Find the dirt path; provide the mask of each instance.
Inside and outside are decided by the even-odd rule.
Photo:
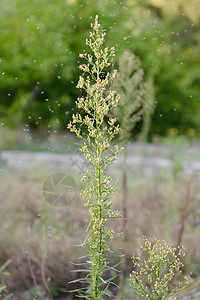
[[[28,167],[34,165],[43,166],[53,168],[57,168],[64,169],[69,168],[82,169],[89,168],[88,162],[85,158],[82,153],[78,152],[73,154],[58,154],[46,152],[37,152],[15,151],[4,151],[0,153],[0,158],[6,166],[11,167]],[[162,169],[166,171],[172,172],[174,168],[178,168],[184,170],[184,172],[193,174],[196,173],[200,175],[200,156],[194,158],[193,155],[187,157],[183,157],[178,160],[173,157],[169,158],[163,153],[158,153],[149,151],[146,155],[142,155],[137,151],[133,151],[129,149],[128,154],[128,166],[135,170],[143,168],[144,174],[150,175],[154,172],[156,168]],[[120,167],[120,155],[119,159],[115,162],[113,167]]]

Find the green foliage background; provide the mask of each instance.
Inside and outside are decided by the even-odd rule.
[[[78,67],[78,54],[84,51],[85,40],[91,21],[98,13],[100,22],[107,31],[106,42],[107,46],[116,46],[116,68],[120,56],[124,50],[128,49],[137,55],[141,60],[146,78],[152,77],[155,84],[156,107],[152,123],[151,134],[175,134],[198,135],[200,131],[200,70],[200,40],[199,36],[200,22],[200,4],[194,0],[191,1],[191,11],[195,11],[195,17],[188,13],[189,9],[188,2],[176,0],[174,8],[169,10],[162,6],[163,0],[137,0],[100,0],[96,1],[88,0],[0,0],[0,83],[0,122],[15,128],[26,124],[39,131],[45,130],[66,129],[66,125],[71,118],[78,92],[75,87],[80,73]],[[140,123],[137,130],[140,131]]]

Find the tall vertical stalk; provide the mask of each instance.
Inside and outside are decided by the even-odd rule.
[[[90,216],[91,216],[88,228],[89,232],[83,244],[90,259],[87,263],[87,276],[79,280],[87,285],[82,289],[77,290],[80,296],[87,299],[101,299],[104,294],[109,294],[109,287],[115,277],[105,279],[104,273],[116,269],[109,263],[113,262],[107,256],[113,254],[110,245],[110,241],[115,233],[113,229],[107,226],[107,222],[109,218],[117,218],[120,216],[118,211],[112,211],[111,208],[112,201],[109,200],[116,192],[112,184],[112,178],[106,174],[107,166],[111,164],[116,159],[116,155],[124,148],[119,149],[117,145],[111,148],[110,143],[114,136],[120,132],[119,125],[116,124],[116,118],[108,117],[112,109],[117,106],[119,95],[113,90],[109,89],[109,83],[112,78],[115,78],[116,70],[110,74],[106,68],[111,66],[115,50],[113,46],[111,49],[106,48],[102,49],[102,45],[106,34],[104,31],[99,32],[98,16],[95,16],[95,24],[91,24],[92,30],[90,33],[90,39],[86,39],[86,43],[91,49],[91,54],[84,53],[79,55],[79,57],[85,59],[86,63],[78,66],[83,72],[76,87],[84,90],[83,96],[77,99],[77,107],[81,110],[82,114],[73,115],[73,121],[68,124],[68,128],[77,135],[77,137],[83,140],[83,144],[79,144],[80,149],[93,166],[93,171],[87,171],[81,180],[87,183],[85,188],[81,195],[86,201],[85,206],[89,208]]]

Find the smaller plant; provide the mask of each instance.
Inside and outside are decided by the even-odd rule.
[[[143,298],[147,300],[154,300],[173,299],[177,298],[171,298],[174,294],[180,291],[188,284],[189,279],[186,275],[184,282],[178,282],[178,286],[174,288],[172,286],[172,282],[176,273],[181,272],[180,270],[183,265],[181,259],[185,254],[182,248],[179,249],[173,248],[171,244],[163,240],[161,241],[159,240],[153,245],[149,242],[147,238],[144,238],[144,244],[141,248],[140,257],[133,257],[133,262],[135,270],[130,274],[130,284],[133,289]]]

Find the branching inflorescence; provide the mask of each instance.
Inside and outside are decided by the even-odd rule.
[[[119,133],[120,129],[116,119],[109,116],[113,108],[116,107],[120,97],[117,92],[109,88],[109,83],[111,79],[115,78],[117,70],[115,70],[111,73],[106,70],[110,66],[116,51],[113,46],[111,49],[106,48],[102,49],[102,45],[104,40],[105,32],[99,30],[100,26],[98,23],[98,16],[95,16],[95,24],[91,24],[92,30],[90,33],[90,38],[86,40],[86,44],[91,48],[92,54],[83,53],[78,56],[87,62],[79,66],[83,73],[78,82],[77,88],[83,90],[83,96],[77,99],[76,105],[82,112],[82,114],[73,115],[73,120],[68,124],[68,128],[84,141],[80,146],[80,150],[91,163],[93,167],[93,171],[87,171],[81,180],[87,183],[85,189],[81,195],[86,202],[85,205],[89,210],[91,218],[88,227],[89,233],[83,244],[87,251],[90,258],[87,262],[89,267],[88,274],[85,278],[79,281],[87,283],[85,290],[78,290],[80,296],[89,299],[101,299],[102,295],[108,293],[108,287],[114,278],[104,279],[104,273],[111,270],[114,270],[114,266],[110,266],[111,261],[108,257],[108,254],[112,254],[109,244],[115,233],[107,224],[108,218],[119,218],[121,214],[117,211],[112,211],[111,208],[112,201],[110,201],[111,196],[117,193],[113,186],[111,177],[107,175],[106,170],[108,166],[116,159],[116,155],[123,149],[116,146],[111,149],[110,143],[114,136]],[[84,132],[88,134],[84,138]]]
[[[175,300],[176,297],[172,298],[172,296],[183,289],[187,285],[190,278],[186,276],[184,282],[178,282],[178,286],[173,289],[172,284],[175,274],[179,272],[183,265],[181,261],[181,257],[185,255],[182,248],[178,249],[178,254],[176,248],[172,247],[171,243],[159,240],[153,245],[144,237],[144,244],[141,248],[141,252],[139,257],[133,257],[133,263],[135,270],[131,273],[130,278],[130,283],[133,289],[143,298],[147,300],[158,300],[171,299]]]

